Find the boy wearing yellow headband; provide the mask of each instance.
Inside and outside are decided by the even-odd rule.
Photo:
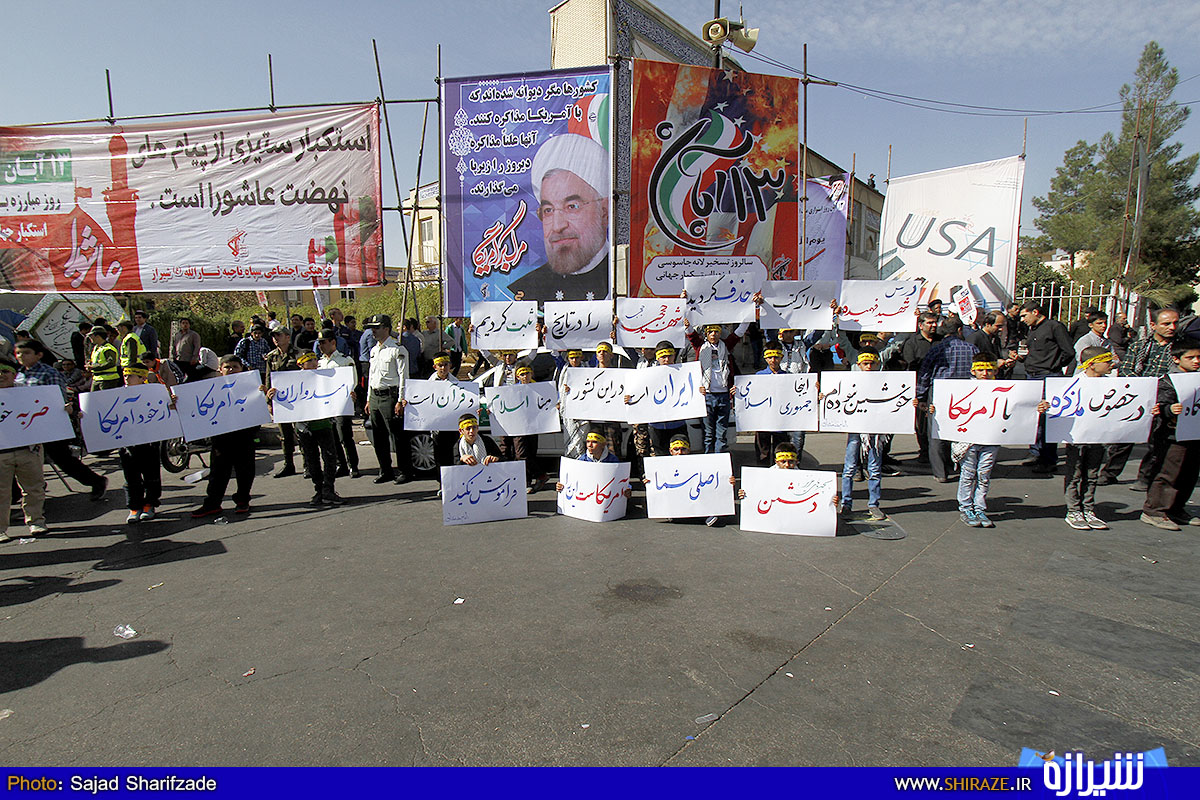
[[[671,439],[682,432],[686,435],[686,420],[674,420],[665,422],[649,423],[647,429],[649,451],[640,455],[666,456],[669,452]],[[664,340],[658,344],[654,351],[655,361],[648,368],[656,366],[668,366],[676,362],[676,349],[672,343]],[[637,447],[637,428],[645,426],[634,426],[634,442]],[[630,403],[631,397],[628,393],[625,397],[626,404]]]
[[[452,431],[434,431],[432,434],[434,459],[437,466],[436,477],[440,485],[441,476],[440,468],[454,465],[454,447],[459,438],[459,433]],[[440,350],[432,358],[433,373],[429,379],[439,381],[447,381],[454,384],[461,383],[452,372],[452,360],[450,354]]]
[[[161,453],[159,441],[119,448],[119,459],[125,482],[126,503],[129,510],[127,524],[132,526],[155,517],[155,510],[161,503],[162,488],[161,473]],[[123,368],[124,385],[131,387],[147,384],[148,370],[140,365]]]
[[[868,501],[868,513],[872,520],[886,520],[887,516],[879,508],[881,497],[882,445],[882,434],[859,434],[853,433],[848,435],[841,485],[841,509],[844,516],[852,513],[852,503],[853,483],[855,474],[864,462],[867,475]],[[873,348],[863,347],[857,357],[857,366],[862,371],[877,371],[881,368],[878,354]]]
[[[555,382],[560,400],[558,407],[565,441],[565,456],[572,459],[576,459],[585,451],[585,438],[588,426],[585,421],[565,418],[561,416],[561,399],[565,394],[565,380],[568,368],[583,367],[583,350],[573,348],[565,352],[565,362],[558,364],[555,376]]]
[[[758,467],[771,467],[777,446],[785,443],[793,444],[792,450],[797,453],[798,449],[794,446],[792,434],[787,432],[758,431],[754,435]],[[763,353],[767,366],[755,374],[762,375],[774,375],[785,374],[782,367],[783,347],[779,341],[771,340],[764,347]]]
[[[540,490],[548,480],[548,474],[537,471],[538,434],[519,436],[505,436],[501,438],[500,449],[502,459],[506,461],[524,461],[527,483],[527,494],[533,494]],[[534,383],[534,373],[530,364],[524,363],[515,367],[514,372],[516,383],[526,385]]]
[[[995,524],[986,516],[986,500],[990,482],[990,476],[999,452],[999,446],[968,443],[953,443],[951,456],[959,456],[960,474],[957,497],[961,520],[970,527],[993,528]],[[971,373],[974,380],[995,380],[998,367],[996,360],[989,355],[979,354],[972,360]],[[931,405],[930,414],[934,411]]]
[[[1159,378],[1156,409],[1160,411],[1151,433],[1151,446],[1160,448],[1161,455],[1160,465],[1150,481],[1141,517],[1142,522],[1164,530],[1179,530],[1181,526],[1200,527],[1200,517],[1192,517],[1185,508],[1200,476],[1200,440],[1178,441],[1176,436],[1177,420],[1185,412],[1176,388],[1169,374]],[[1171,373],[1194,373],[1200,370],[1200,340],[1180,338],[1173,343],[1171,353],[1174,364]]]
[[[44,509],[46,494],[46,484],[43,468],[43,449],[41,444],[0,449],[0,524],[0,543],[11,541],[6,532],[9,523],[14,479],[21,490],[21,505],[25,521],[30,528],[30,536],[38,536],[48,532],[45,522]],[[0,358],[0,389],[13,388],[17,375],[18,365],[6,358]]]
[[[459,418],[459,439],[454,450],[454,464],[459,465],[475,466],[495,463],[500,460],[500,454],[494,440],[480,433],[477,418],[471,414],[465,414]]]
[[[345,501],[335,492],[336,462],[334,424],[332,419],[328,418],[294,423],[298,440],[315,491],[308,505],[317,508],[326,505],[342,505]],[[296,361],[301,371],[317,370],[318,360],[312,351],[300,351],[296,357]],[[268,400],[273,400],[277,390],[273,387],[266,392]]]

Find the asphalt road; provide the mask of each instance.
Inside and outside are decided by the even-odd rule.
[[[1137,522],[1142,497],[1122,485],[1101,488],[1098,511],[1114,525],[1110,532],[1076,532],[1063,523],[1062,478],[1031,475],[1016,464],[1024,454],[1005,450],[992,482],[993,530],[967,528],[957,518],[953,484],[936,485],[925,470],[885,481],[883,507],[908,536],[892,542],[866,537],[853,525],[835,539],[780,536],[647,520],[638,494],[628,519],[603,526],[554,516],[552,490],[531,497],[531,519],[444,529],[432,482],[375,486],[373,452],[360,446],[366,477],[337,482],[349,504],[338,511],[305,508],[312,487],[300,477],[272,480],[278,450],[261,453],[252,515],[190,520],[202,489],[166,475],[165,503],[142,543],[127,543],[117,460],[96,461],[113,483],[106,503],[92,503],[52,479],[48,538],[0,546],[0,761],[21,766],[173,765],[808,765],[1013,766],[1022,747],[1084,751],[1096,757],[1163,746],[1171,764],[1200,764],[1200,611],[1199,532],[1166,533]],[[844,437],[809,434],[809,449],[824,469],[840,468]],[[912,457],[912,437],[897,439],[901,459]],[[129,641],[113,635],[122,623],[138,631]]]

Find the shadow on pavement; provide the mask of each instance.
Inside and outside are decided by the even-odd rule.
[[[34,601],[50,595],[61,593],[76,593],[92,591],[112,586],[122,582],[117,579],[110,579],[77,583],[72,583],[72,578],[57,576],[15,576],[5,579],[0,586],[0,606],[10,606]]]
[[[9,642],[0,642],[0,694],[26,688],[41,682],[66,666],[79,663],[99,663],[129,659],[163,651],[169,646],[166,642],[151,640],[121,643],[99,648],[84,647],[82,637],[61,637],[57,638]]]

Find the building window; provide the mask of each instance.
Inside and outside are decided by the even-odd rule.
[[[356,289],[341,289],[339,293],[342,301],[354,302],[356,298]]]
[[[420,238],[423,243],[431,243],[434,239],[434,219],[422,219],[420,222]]]

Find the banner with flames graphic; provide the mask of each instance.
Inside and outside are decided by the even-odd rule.
[[[0,291],[73,293],[293,289],[381,284],[381,265],[379,113],[375,104],[262,115],[206,116],[145,124],[0,128]]]
[[[612,276],[610,203],[612,179],[610,95],[612,78],[608,67],[590,68],[444,80],[443,85],[443,208],[445,223],[445,314],[467,316],[472,302],[512,300],[520,292],[523,300],[552,301],[602,300],[611,296]]]
[[[633,133],[629,295],[634,296],[678,296],[685,278],[748,271],[762,280],[798,280],[798,110],[799,82],[795,79],[636,59],[633,68]]]

